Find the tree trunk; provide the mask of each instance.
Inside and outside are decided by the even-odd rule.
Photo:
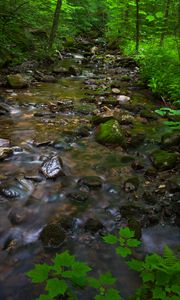
[[[139,46],[140,30],[140,25],[139,10],[139,4],[140,0],[136,0],[136,52],[140,51],[139,50]]]
[[[160,41],[160,46],[162,46],[164,41],[165,36],[167,31],[167,27],[169,14],[169,10],[171,2],[171,0],[167,0],[166,5],[165,11],[164,14],[164,20],[161,34]]]
[[[58,30],[59,22],[60,13],[62,4],[62,0],[57,0],[55,12],[54,13],[53,22],[50,35],[49,39],[49,43],[48,48],[51,49],[54,42],[57,31]]]

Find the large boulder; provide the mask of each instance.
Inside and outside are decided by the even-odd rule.
[[[167,151],[160,150],[156,150],[152,153],[151,154],[151,159],[155,168],[161,171],[168,170],[174,168],[176,165],[177,160],[177,156],[176,153],[169,152]]]
[[[27,77],[24,76],[26,75],[18,74],[11,74],[7,76],[7,79],[8,83],[10,86],[11,87],[15,89],[24,88],[28,86],[28,82]]]
[[[96,130],[95,134],[95,138],[96,142],[98,142],[102,144],[110,144],[116,145],[125,146],[125,138],[118,121],[113,119],[99,125]]]

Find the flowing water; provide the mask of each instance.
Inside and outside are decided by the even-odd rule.
[[[103,244],[100,237],[96,234],[92,234],[83,230],[84,223],[90,218],[97,218],[109,232],[121,224],[121,218],[118,208],[120,203],[126,202],[128,197],[122,189],[122,183],[132,172],[131,166],[132,156],[141,158],[146,166],[151,165],[146,156],[146,152],[157,147],[159,133],[164,131],[161,125],[156,123],[145,124],[147,135],[150,139],[153,135],[155,142],[142,144],[138,150],[130,150],[128,154],[120,148],[109,148],[94,142],[94,129],[91,124],[91,112],[97,108],[91,103],[82,103],[82,99],[88,98],[93,93],[92,89],[88,91],[84,81],[88,79],[88,73],[86,69],[85,76],[62,78],[56,83],[39,83],[28,90],[10,91],[1,91],[3,96],[7,99],[11,109],[10,114],[0,117],[0,138],[8,139],[13,147],[14,155],[0,162],[0,180],[7,194],[2,194],[0,200],[0,300],[33,300],[41,290],[32,285],[24,274],[31,268],[35,262],[43,262],[49,259],[56,252],[45,251],[38,238],[42,229],[47,223],[59,218],[66,218],[72,220],[72,227],[69,231],[67,241],[58,251],[68,249],[80,259],[87,261],[95,270],[102,271],[112,270],[119,278],[118,285],[125,299],[137,287],[139,282],[137,276],[129,270],[123,260],[116,256],[112,248]],[[176,245],[179,238],[178,228],[161,224],[147,229],[143,229],[142,235],[143,245],[138,255],[152,251],[161,251],[164,244]],[[68,194],[77,190],[77,183],[80,178],[86,176],[99,176],[103,182],[102,189],[87,189],[88,199],[85,203],[77,203],[70,200]],[[60,177],[55,180],[45,179],[39,171],[45,158],[59,154],[62,159],[66,176]],[[144,103],[150,102],[148,91],[140,90],[132,90],[131,94],[134,100],[138,98]],[[62,110],[57,113],[53,111],[53,102],[64,101],[71,108]],[[12,222],[14,213],[18,212],[22,217],[22,222]],[[83,126],[87,128],[88,135],[79,134],[77,129]],[[80,295],[80,299],[93,299],[90,292],[84,296]],[[140,181],[144,182],[143,174],[139,173]],[[89,77],[93,76],[91,71]]]

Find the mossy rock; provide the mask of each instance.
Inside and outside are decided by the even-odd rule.
[[[91,121],[93,125],[98,125],[102,123],[104,123],[114,118],[112,117],[114,116],[107,116],[103,114],[104,115],[96,115],[92,116],[92,117]]]
[[[96,128],[95,137],[96,142],[98,142],[102,144],[108,144],[119,145],[124,147],[125,145],[125,138],[118,121],[113,119],[110,120],[100,125]]]
[[[172,153],[167,151],[159,150],[155,150],[151,155],[152,162],[156,169],[161,170],[159,171],[168,170],[174,168],[176,165],[177,159],[177,155],[174,153]]]
[[[42,231],[39,238],[42,242],[44,246],[44,247],[49,248],[58,248],[64,242],[66,238],[66,234],[65,232],[60,225],[51,223],[47,225],[46,225]]]
[[[28,83],[27,78],[24,78],[26,77],[20,74],[11,74],[7,76],[7,79],[8,83],[10,86],[11,87],[16,89],[17,87],[17,89],[22,88],[24,88],[28,86]]]
[[[168,182],[169,186],[169,190],[172,192],[179,192],[180,190],[180,176],[178,175],[176,175],[171,178],[170,179]]]
[[[176,131],[175,130],[172,134],[172,132],[166,133],[166,134],[162,136],[161,141],[162,147],[165,149],[176,149],[176,146],[178,150],[180,143],[180,133]]]

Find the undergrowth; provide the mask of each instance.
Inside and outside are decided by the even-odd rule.
[[[114,245],[116,253],[125,259],[130,269],[135,270],[139,275],[141,279],[141,285],[135,292],[130,299],[135,300],[150,300],[154,299],[158,300],[179,300],[180,294],[180,260],[167,245],[164,248],[163,256],[156,253],[146,255],[143,260],[132,258],[133,249],[140,246],[141,242],[135,238],[133,231],[126,227],[119,230],[118,236],[111,234],[106,235],[103,239],[107,244]],[[45,293],[40,295],[36,300],[50,300],[61,299],[78,300],[78,291],[90,287],[94,289],[95,291],[93,299],[98,300],[123,300],[115,285],[117,280],[109,271],[96,277],[89,276],[89,272],[92,270],[85,262],[80,262],[72,255],[67,251],[56,255],[51,264],[37,264],[34,269],[30,270],[26,275],[36,284],[44,284]]]

